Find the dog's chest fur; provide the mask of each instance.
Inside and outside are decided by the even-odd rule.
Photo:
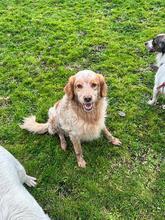
[[[156,63],[159,68],[162,64],[165,64],[165,54],[159,53],[158,53],[156,57]]]
[[[156,88],[160,86],[161,84],[165,82],[165,54],[159,53],[158,52],[156,59],[157,64],[158,68],[158,71],[156,72],[155,79],[155,86],[153,87],[157,87]],[[165,94],[165,90],[163,86],[162,88],[159,89],[159,92],[163,94]]]
[[[96,108],[93,112],[87,113],[82,110],[75,107],[74,107],[72,102],[68,101],[67,97],[63,96],[65,97],[62,99],[60,104],[56,111],[59,124],[62,130],[67,134],[72,135],[78,138],[83,141],[92,140],[98,138],[100,135],[101,130],[104,128],[105,124],[106,110],[107,106],[107,102],[105,98],[101,99]]]

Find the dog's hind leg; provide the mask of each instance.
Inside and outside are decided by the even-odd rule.
[[[150,105],[154,105],[155,104],[157,100],[157,96],[159,92],[159,91],[156,86],[154,86],[153,91],[153,95],[152,99],[148,101],[149,106]]]

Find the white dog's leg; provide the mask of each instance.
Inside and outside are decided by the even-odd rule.
[[[155,104],[157,100],[157,96],[159,92],[159,91],[156,86],[154,86],[153,91],[153,95],[152,100],[149,100],[148,103],[150,105],[154,105]]]
[[[30,187],[35,187],[37,185],[36,180],[36,179],[37,178],[26,175],[26,178],[25,183]]]
[[[23,166],[22,166],[18,160],[15,160],[16,164],[16,167],[18,175],[19,178],[21,183],[24,184],[24,183],[28,185],[30,187],[35,187],[37,183],[36,184],[36,179],[37,178],[33,177],[27,175],[25,170]]]

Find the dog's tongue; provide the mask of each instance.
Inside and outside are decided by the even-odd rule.
[[[93,107],[92,103],[87,103],[83,105],[85,106],[84,107],[86,111],[88,111],[92,110]]]

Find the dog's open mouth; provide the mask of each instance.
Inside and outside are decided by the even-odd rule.
[[[86,112],[89,112],[93,110],[93,104],[91,103],[85,103],[84,102],[83,107]]]

